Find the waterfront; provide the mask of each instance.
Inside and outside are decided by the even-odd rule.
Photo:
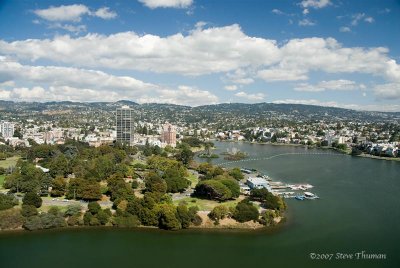
[[[400,163],[391,161],[380,161],[339,154],[294,154],[321,152],[316,149],[243,143],[217,143],[217,154],[233,146],[248,153],[250,158],[266,158],[281,154],[285,155],[264,160],[246,161],[225,165],[229,167],[236,166],[254,168],[276,180],[286,183],[309,183],[314,185],[313,192],[322,199],[305,201],[287,200],[289,208],[286,222],[279,227],[269,230],[244,232],[199,230],[172,232],[156,230],[95,229],[79,229],[33,232],[7,233],[0,235],[0,249],[1,267],[107,267],[111,266],[140,267],[243,267],[272,265],[282,267],[296,266],[306,267],[398,267],[400,263],[398,239],[400,235],[400,216],[398,195],[400,188]],[[363,251],[369,253],[386,254],[386,260],[368,260],[364,259],[342,260],[311,260],[310,253],[332,253],[355,254]],[[213,163],[228,162],[222,158],[212,159]]]

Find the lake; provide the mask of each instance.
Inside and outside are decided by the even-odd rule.
[[[287,183],[309,183],[314,185],[312,192],[321,197],[317,200],[297,201],[293,199],[287,200],[288,205],[287,220],[280,226],[269,230],[244,232],[230,231],[203,231],[187,230],[175,232],[156,230],[102,228],[98,229],[75,229],[33,232],[4,233],[0,235],[0,267],[172,267],[341,267],[400,267],[400,200],[398,196],[400,192],[400,162],[376,160],[350,156],[321,150],[298,147],[216,142],[217,153],[234,147],[249,154],[249,159],[261,159],[224,165],[229,168],[235,166],[253,168],[267,174],[275,180]],[[385,259],[367,259],[367,254],[385,254]],[[327,257],[332,256],[330,260],[313,260],[310,256]],[[228,162],[222,158],[211,160],[215,163]],[[264,159],[275,155],[282,155],[268,159]],[[317,254],[334,254],[321,256]],[[353,259],[336,259],[340,257]],[[328,153],[327,155],[312,153]]]

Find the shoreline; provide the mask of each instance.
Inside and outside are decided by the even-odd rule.
[[[9,235],[42,233],[44,232],[48,233],[57,232],[68,231],[99,230],[127,230],[143,232],[154,232],[152,231],[163,233],[195,232],[219,232],[250,233],[248,234],[276,230],[282,228],[284,223],[286,222],[286,218],[282,217],[279,222],[274,225],[270,226],[265,226],[255,222],[256,228],[252,228],[248,226],[248,222],[242,223],[236,222],[236,224],[230,225],[214,225],[212,222],[212,225],[196,226],[191,226],[187,229],[171,230],[166,230],[153,226],[120,227],[114,226],[84,226],[86,225],[78,226],[69,226],[58,228],[44,229],[32,230],[34,231],[27,230],[21,227],[14,229],[8,229],[0,230],[0,237]]]
[[[314,149],[327,150],[335,151],[335,152],[351,156],[355,156],[360,157],[373,159],[378,160],[395,161],[399,161],[400,163],[400,158],[398,157],[384,157],[371,155],[363,153],[359,155],[352,155],[351,152],[347,152],[333,147],[318,147],[314,145],[293,144],[276,143],[266,142],[261,142],[241,141],[240,141],[218,140],[215,141],[224,142],[240,143],[240,142],[252,144],[265,145],[278,146],[299,147]]]

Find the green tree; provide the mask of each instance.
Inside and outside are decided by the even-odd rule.
[[[25,221],[23,225],[23,228],[27,229],[25,230],[30,230],[30,231],[34,230],[43,229],[43,225],[40,216],[36,215],[34,216],[28,217]]]
[[[174,193],[178,192],[182,192],[190,185],[190,181],[183,177],[183,174],[177,169],[173,167],[166,169],[163,175],[163,179],[164,178],[167,185],[167,192],[171,192]]]
[[[3,230],[10,229],[14,229],[18,228],[22,226],[24,220],[19,210],[15,209],[7,209],[9,210],[4,210],[0,211],[0,229]]]
[[[38,215],[38,211],[36,207],[31,205],[22,205],[21,214],[22,216],[26,218],[29,217],[36,215]]]
[[[0,193],[0,210],[4,210],[9,209],[19,204],[18,200],[12,195],[8,195],[6,194]]]
[[[244,199],[237,204],[235,208],[235,213],[234,211],[233,217],[234,219],[240,222],[244,222],[252,220],[254,221],[258,220],[259,216],[259,212],[257,208],[247,199]]]
[[[54,197],[57,197],[62,196],[65,194],[66,190],[66,184],[67,186],[66,180],[62,177],[57,177],[53,180],[52,185],[52,189],[50,195]]]
[[[88,203],[88,211],[93,215],[95,215],[101,211],[101,207],[98,203],[98,202],[93,201]]]
[[[177,218],[176,213],[176,209],[173,205],[167,204],[161,204],[159,207],[159,228],[169,230],[176,230],[181,229],[181,225],[179,220]]]
[[[236,168],[234,168],[229,171],[229,175],[233,177],[235,180],[239,181],[244,179],[244,176],[240,169],[241,168],[234,167]]]
[[[218,205],[220,206],[215,206],[212,210],[208,215],[209,218],[214,221],[215,224],[219,224],[219,222],[222,218],[223,219],[229,215],[229,210],[226,206],[222,205]]]
[[[35,193],[33,192],[29,192],[27,193],[26,193],[22,200],[23,201],[23,205],[31,205],[36,207],[37,208],[41,207],[42,203],[42,198]]]
[[[183,146],[180,150],[176,156],[177,160],[181,161],[185,166],[189,166],[187,165],[193,160],[194,154],[190,149],[191,148],[187,146]]]
[[[192,218],[190,213],[187,207],[188,206],[182,205],[178,205],[177,208],[177,216],[181,224],[181,227],[184,229],[188,228],[190,226],[191,222],[191,218]]]
[[[201,181],[197,184],[195,188],[194,195],[204,198],[217,200],[222,201],[224,201],[232,198],[232,193],[228,187],[226,186],[221,182],[217,180],[204,180],[206,181]]]
[[[80,216],[81,215],[82,207],[78,204],[71,204],[73,205],[68,205],[66,210],[64,214],[64,216],[78,216],[76,215]]]
[[[156,192],[161,194],[165,194],[167,191],[167,185],[165,181],[155,172],[151,171],[146,176],[145,180],[146,190],[150,192]]]

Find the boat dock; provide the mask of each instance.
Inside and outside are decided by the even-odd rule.
[[[267,175],[261,173],[254,169],[248,168],[241,168],[241,171],[244,173],[246,182],[251,178],[257,178],[264,179],[266,186],[263,186],[275,195],[280,196],[284,198],[294,198],[297,200],[314,199],[318,199],[318,196],[308,191],[315,186],[307,183],[291,184],[284,183],[280,181],[275,181]],[[248,194],[250,193],[250,188],[244,184],[241,187],[243,193]]]

